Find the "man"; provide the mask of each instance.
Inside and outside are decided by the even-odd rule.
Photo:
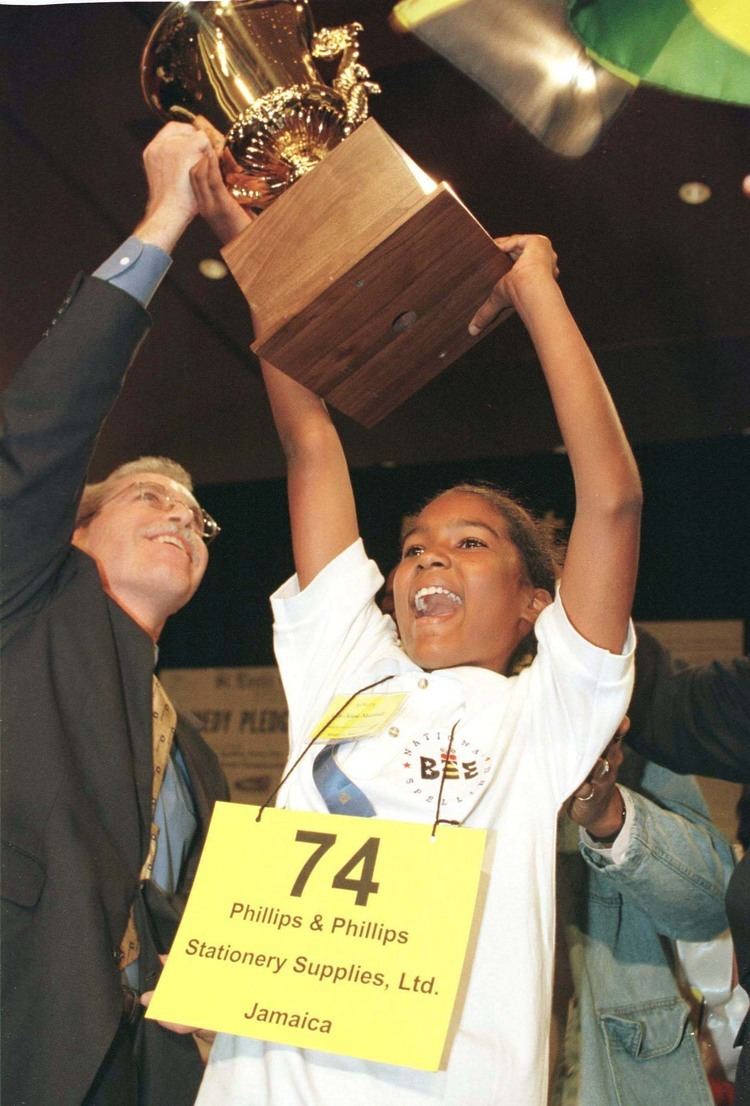
[[[213,802],[227,794],[215,757],[187,721],[178,718],[153,676],[158,636],[167,618],[191,599],[207,566],[206,542],[217,530],[192,495],[189,476],[181,467],[159,458],[142,459],[117,469],[104,483],[81,490],[95,439],[150,322],[145,307],[169,264],[169,253],[196,212],[188,172],[208,147],[208,138],[186,125],[170,123],[143,154],[150,192],[146,214],[133,235],[91,278],[79,277],[46,336],[19,370],[5,397],[0,452],[2,482],[3,750],[2,944],[3,948],[2,1090],[5,1106],[185,1106],[193,1101],[202,1070],[196,1044],[140,1019],[139,993],[152,985],[194,871]]]

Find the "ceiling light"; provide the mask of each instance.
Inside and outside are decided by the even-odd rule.
[[[681,185],[678,191],[679,198],[685,203],[693,205],[698,205],[706,202],[711,197],[712,193],[710,187],[703,182],[695,181],[691,181]]]
[[[227,276],[228,270],[223,261],[215,258],[206,258],[199,262],[198,267],[201,274],[206,278],[210,280],[221,280]]]

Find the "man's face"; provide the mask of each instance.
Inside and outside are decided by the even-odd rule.
[[[166,476],[152,473],[134,473],[123,477],[114,484],[101,508],[87,524],[76,529],[72,542],[96,561],[105,590],[140,622],[158,632],[166,618],[186,604],[195,592],[205,572],[208,556],[205,544],[197,531],[190,506],[197,506],[196,500],[184,486]],[[175,498],[170,510],[154,509],[153,498],[138,491],[137,483],[158,485]]]
[[[412,660],[427,670],[464,665],[480,666],[503,673],[511,655],[531,627],[538,613],[550,598],[547,593],[525,582],[521,555],[508,537],[504,518],[484,496],[463,492],[448,492],[432,502],[417,516],[413,530],[404,538],[402,560],[396,569],[394,587],[396,618],[403,647]]]

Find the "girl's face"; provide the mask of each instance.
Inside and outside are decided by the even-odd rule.
[[[414,528],[403,538],[402,559],[395,572],[394,591],[397,624],[404,649],[413,662],[428,670],[465,665],[484,667],[503,674],[519,642],[526,636],[540,611],[552,600],[548,592],[526,582],[520,553],[508,537],[505,519],[484,496],[472,493],[448,491],[432,502],[416,518]]]

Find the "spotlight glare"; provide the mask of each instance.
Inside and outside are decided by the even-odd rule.
[[[596,87],[596,75],[593,65],[585,56],[575,54],[562,59],[549,62],[547,66],[548,75],[555,85],[561,88],[572,86],[583,92],[592,92]]]
[[[712,194],[710,187],[704,183],[699,181],[690,181],[682,184],[678,191],[679,198],[685,203],[692,205],[698,205],[704,203],[709,200]]]
[[[220,280],[226,277],[228,272],[226,265],[221,260],[214,258],[207,258],[200,261],[198,265],[199,271],[206,279],[213,280]]]

